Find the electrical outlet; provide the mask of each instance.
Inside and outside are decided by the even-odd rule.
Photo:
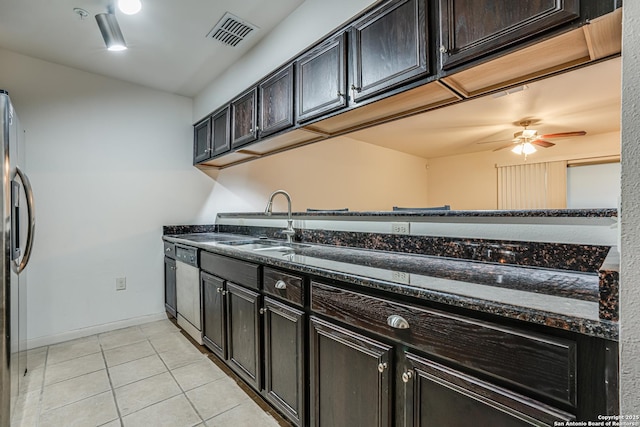
[[[392,271],[392,281],[398,282],[400,283],[409,284],[409,277],[410,277],[409,273],[398,271]]]
[[[409,234],[410,227],[410,223],[408,222],[393,222],[391,225],[391,233],[394,234]]]
[[[116,278],[116,290],[125,290],[126,288],[126,277],[119,277],[121,278]]]

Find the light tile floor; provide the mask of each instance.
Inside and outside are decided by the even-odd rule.
[[[28,371],[17,406],[17,417],[11,427],[78,427],[82,426],[127,427],[185,427],[189,426],[206,427],[246,427],[288,425],[284,420],[258,404],[259,398],[243,384],[238,384],[231,374],[213,361],[214,357],[188,340],[170,320],[161,320],[28,351]]]

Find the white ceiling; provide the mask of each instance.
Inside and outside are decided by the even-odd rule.
[[[523,129],[516,124],[527,117],[539,121],[530,127],[541,134],[585,130],[588,136],[620,130],[621,82],[620,57],[529,84],[528,89],[499,97],[490,95],[349,134],[351,138],[426,158],[430,158],[491,150],[508,144],[514,133]],[[552,139],[555,144],[579,144],[579,137],[573,138]],[[498,142],[479,144],[488,141]]]
[[[108,0],[0,0],[0,47],[44,60],[178,94],[194,96],[267,34],[305,0],[143,0],[143,10],[136,15],[128,16],[116,11],[116,15],[129,49],[122,52],[110,52],[106,49],[94,17],[95,14],[105,12]],[[205,37],[226,11],[259,27],[258,31],[234,49]],[[82,21],[72,10],[77,7],[89,11],[89,16]]]

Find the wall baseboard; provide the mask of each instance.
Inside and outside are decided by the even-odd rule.
[[[40,347],[59,343],[96,334],[138,325],[169,318],[165,312],[136,317],[119,321],[102,324],[49,336],[40,337],[27,340],[27,348],[28,350]]]

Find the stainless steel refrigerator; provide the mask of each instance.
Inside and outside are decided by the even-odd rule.
[[[28,178],[20,168],[24,163],[24,134],[7,92],[0,89],[0,170],[2,174],[2,182],[0,188],[0,205],[1,219],[0,234],[1,256],[0,321],[0,329],[2,336],[0,343],[0,427],[9,426],[16,409],[16,403],[21,389],[20,383],[26,372],[26,273],[25,269],[31,253],[34,235],[35,221],[32,190]]]

